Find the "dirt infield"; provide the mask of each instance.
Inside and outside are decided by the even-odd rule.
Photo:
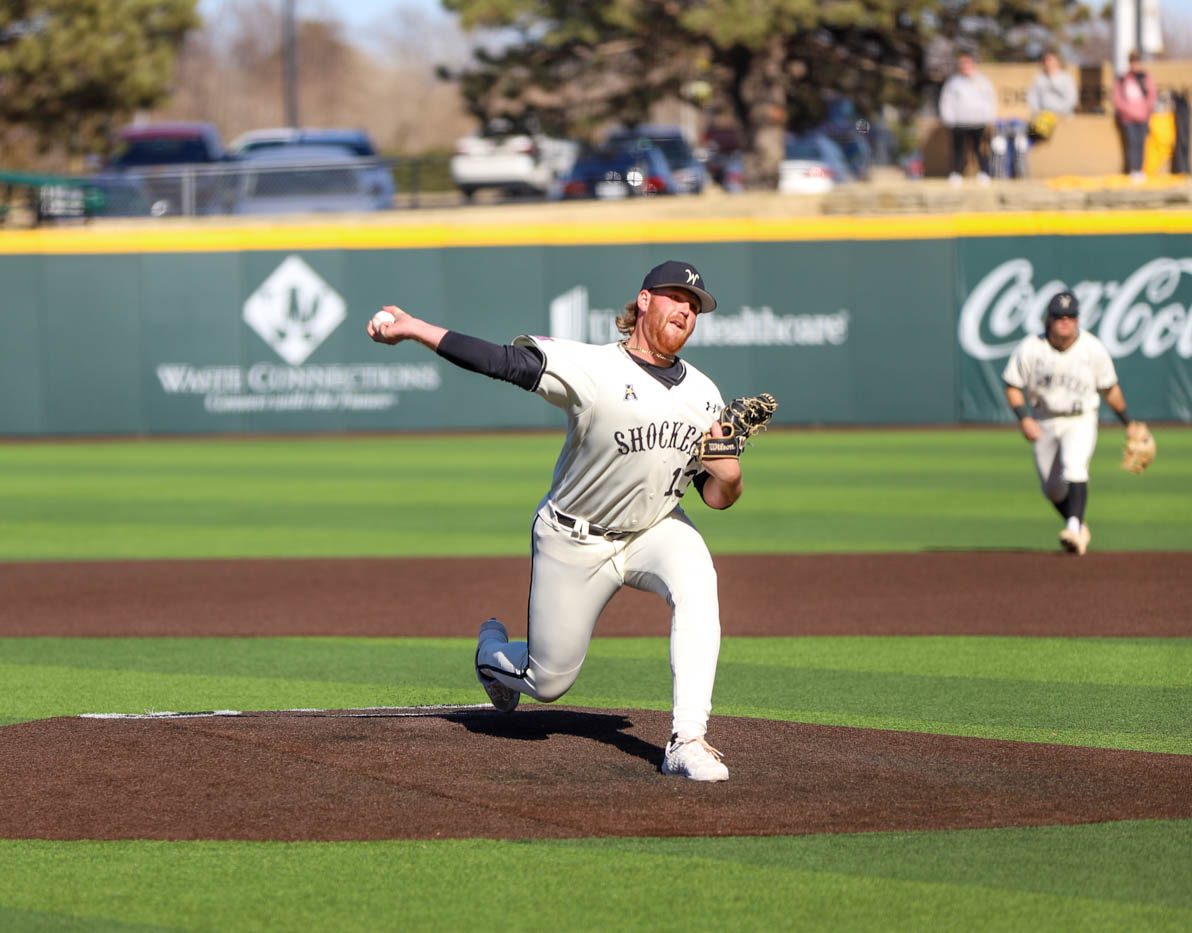
[[[0,563],[0,636],[259,636],[278,635],[474,637],[482,620],[497,614],[515,635],[523,634],[530,560],[519,557],[472,560],[395,558],[48,563]],[[1092,552],[1080,559],[1060,553],[998,551],[843,555],[717,556],[723,630],[727,636],[865,635],[1192,636],[1186,581],[1192,578],[1192,552]],[[670,611],[658,597],[625,588],[615,597],[598,624],[597,636],[667,635]]]
[[[703,785],[659,775],[670,715],[642,710],[611,711],[528,704],[508,717],[487,709],[262,712],[186,718],[61,718],[0,727],[0,838],[349,840],[395,838],[746,835],[1038,825],[1150,818],[1192,818],[1192,757],[717,717],[711,731],[733,775],[724,785]],[[515,636],[524,613],[529,561],[514,559],[160,561],[149,563],[0,564],[0,636],[474,635],[479,621],[494,613],[506,617]],[[717,558],[726,635],[949,634],[1080,636],[1192,636],[1185,596],[1192,554],[1094,553],[1078,559],[1058,554],[998,552]],[[669,611],[658,598],[623,590],[602,616],[597,635],[665,635]]]
[[[659,738],[669,730],[669,713],[532,706],[507,716],[488,709],[415,715],[379,712],[285,713],[169,720],[56,719],[0,728],[0,772],[7,787],[0,817],[0,838],[115,839],[371,840],[401,838],[753,835],[1044,825],[1123,819],[1192,817],[1192,757],[715,717],[713,729],[733,773],[727,784],[709,785],[661,776]]]

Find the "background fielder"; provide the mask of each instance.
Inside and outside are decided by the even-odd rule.
[[[651,270],[616,322],[625,340],[601,346],[544,337],[518,336],[513,345],[499,346],[421,321],[391,305],[383,309],[395,318],[370,321],[367,332],[376,341],[393,344],[412,338],[457,365],[531,390],[565,412],[568,426],[549,492],[540,502],[532,524],[532,566],[527,641],[510,643],[504,625],[492,618],[481,626],[475,663],[477,676],[497,709],[513,711],[522,692],[547,703],[561,697],[576,681],[599,614],[623,584],[659,594],[672,608],[670,654],[673,683],[673,731],[664,753],[662,772],[711,782],[728,779],[721,754],[705,741],[720,641],[717,578],[706,544],[678,503],[691,483],[713,509],[729,508],[743,492],[738,445],[728,443],[718,421],[725,402],[710,379],[677,355],[695,328],[697,314],[711,312],[717,304],[692,264],[668,260]],[[708,437],[723,439],[713,455],[706,447]]]
[[[1079,302],[1070,290],[1055,294],[1048,305],[1044,334],[1026,337],[1016,346],[1003,372],[1006,399],[1018,418],[1023,436],[1032,443],[1036,468],[1044,495],[1052,502],[1066,522],[1059,534],[1060,545],[1068,552],[1084,555],[1092,536],[1084,517],[1088,499],[1089,464],[1097,442],[1099,404],[1102,397],[1125,425],[1132,424],[1111,357],[1099,338],[1078,328]]]

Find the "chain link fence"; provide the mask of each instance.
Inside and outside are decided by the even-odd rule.
[[[33,226],[43,223],[111,217],[148,217],[368,212],[462,203],[459,193],[450,182],[447,153],[397,159],[348,157],[310,159],[293,152],[275,152],[266,156],[213,164],[147,167],[83,176],[61,176],[21,172],[0,172],[0,222],[8,226]]]

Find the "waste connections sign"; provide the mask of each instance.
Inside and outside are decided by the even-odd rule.
[[[192,357],[155,360],[152,367],[159,399],[150,401],[175,431],[183,424],[200,431],[242,426],[241,418],[264,429],[290,426],[339,428],[369,426],[367,415],[387,412],[399,405],[403,392],[437,392],[442,382],[437,362],[310,361],[349,319],[346,299],[299,255],[286,256],[248,295],[240,309],[242,354],[260,357],[249,362],[208,361],[218,351],[197,339],[191,345]],[[351,334],[355,351],[372,350],[361,329]]]

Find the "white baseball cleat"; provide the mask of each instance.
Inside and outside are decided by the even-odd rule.
[[[507,713],[511,712],[517,707],[520,697],[520,692],[507,687],[499,681],[482,673],[480,667],[480,651],[488,640],[508,644],[508,637],[506,627],[496,619],[492,618],[483,623],[480,628],[475,663],[476,678],[485,690],[493,706],[499,711]]]
[[[1084,555],[1091,540],[1091,533],[1087,524],[1082,524],[1079,531],[1073,531],[1067,528],[1063,529],[1059,535],[1060,544],[1066,551],[1080,555]]]
[[[710,782],[727,780],[729,776],[728,768],[722,763],[722,754],[708,743],[702,736],[690,739],[682,740],[674,733],[666,746],[662,768],[662,774],[686,777],[693,780]]]

